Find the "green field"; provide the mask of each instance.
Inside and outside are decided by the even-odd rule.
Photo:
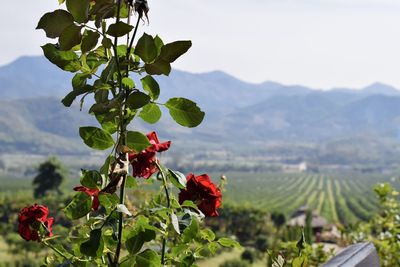
[[[362,220],[368,219],[377,209],[378,202],[372,189],[374,185],[380,182],[392,182],[394,186],[399,187],[398,181],[394,182],[393,178],[380,175],[372,175],[350,174],[343,175],[335,174],[278,174],[256,173],[227,173],[228,181],[225,194],[225,201],[241,205],[249,205],[272,212],[277,211],[282,212],[289,215],[301,206],[306,205],[319,213],[331,222],[352,223]]]
[[[332,222],[351,223],[368,219],[377,209],[378,202],[372,188],[376,184],[380,182],[391,182],[395,187],[400,188],[399,180],[381,175],[347,174],[306,174],[255,173],[235,172],[224,174],[229,178],[224,194],[224,202],[240,205],[248,205],[271,212],[276,211],[283,212],[288,216],[302,205],[306,205],[314,210]],[[5,198],[25,197],[32,193],[31,179],[0,177],[0,201]],[[80,182],[76,179],[64,181],[62,190],[66,193],[71,192],[72,187]],[[219,174],[213,174],[214,181],[217,181]]]

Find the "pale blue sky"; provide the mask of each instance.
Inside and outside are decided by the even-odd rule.
[[[139,28],[151,34],[159,33],[167,41],[178,39],[191,39],[194,45],[190,53],[176,63],[176,68],[193,72],[202,72],[214,70],[222,70],[248,82],[276,81],[288,84],[300,84],[325,89],[342,86],[359,88],[375,81],[385,82],[400,88],[400,0],[150,0],[150,25]],[[21,1],[5,1],[0,12],[0,30],[1,34],[0,51],[0,65],[5,64],[22,55],[41,55],[40,45],[46,42],[43,32],[33,30],[42,13],[58,8],[57,0],[23,0]]]

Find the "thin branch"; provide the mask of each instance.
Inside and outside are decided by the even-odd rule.
[[[167,208],[170,209],[171,205],[170,197],[168,187],[167,180],[164,172],[160,165],[156,160],[155,163],[161,174],[162,179],[163,181],[163,185],[165,192],[167,200]],[[165,258],[166,244],[167,240],[166,240],[165,236],[163,236],[162,243],[161,260],[161,264],[164,265],[165,263]]]

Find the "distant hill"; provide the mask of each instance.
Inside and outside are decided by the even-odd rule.
[[[197,74],[174,70],[170,77],[156,77],[162,88],[161,100],[165,100],[174,96],[182,96],[196,101],[206,113],[206,119],[200,127],[193,129],[186,129],[172,123],[166,111],[160,124],[153,126],[138,124],[144,130],[159,129],[161,135],[166,138],[178,139],[180,144],[207,144],[207,150],[224,144],[228,147],[236,146],[245,148],[254,145],[258,148],[260,143],[276,142],[281,144],[287,142],[287,150],[293,144],[309,143],[319,145],[326,148],[328,144],[337,142],[351,144],[353,138],[361,148],[359,140],[385,140],[385,144],[390,144],[389,151],[400,138],[400,91],[388,85],[376,83],[360,90],[339,88],[328,91],[316,90],[301,86],[288,86],[272,82],[257,84],[246,83],[220,71]],[[0,152],[54,153],[69,154],[84,153],[89,151],[82,147],[77,132],[78,125],[92,125],[96,123],[85,111],[80,112],[76,105],[68,109],[62,106],[60,100],[70,89],[71,74],[63,72],[41,57],[23,57],[8,65],[0,67]]]

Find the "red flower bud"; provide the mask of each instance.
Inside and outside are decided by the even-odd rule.
[[[20,212],[18,218],[19,225],[18,227],[18,231],[21,237],[28,241],[40,241],[42,235],[47,236],[52,236],[52,226],[55,218],[48,218],[49,209],[45,206],[35,204],[35,205],[28,207],[23,208]]]

